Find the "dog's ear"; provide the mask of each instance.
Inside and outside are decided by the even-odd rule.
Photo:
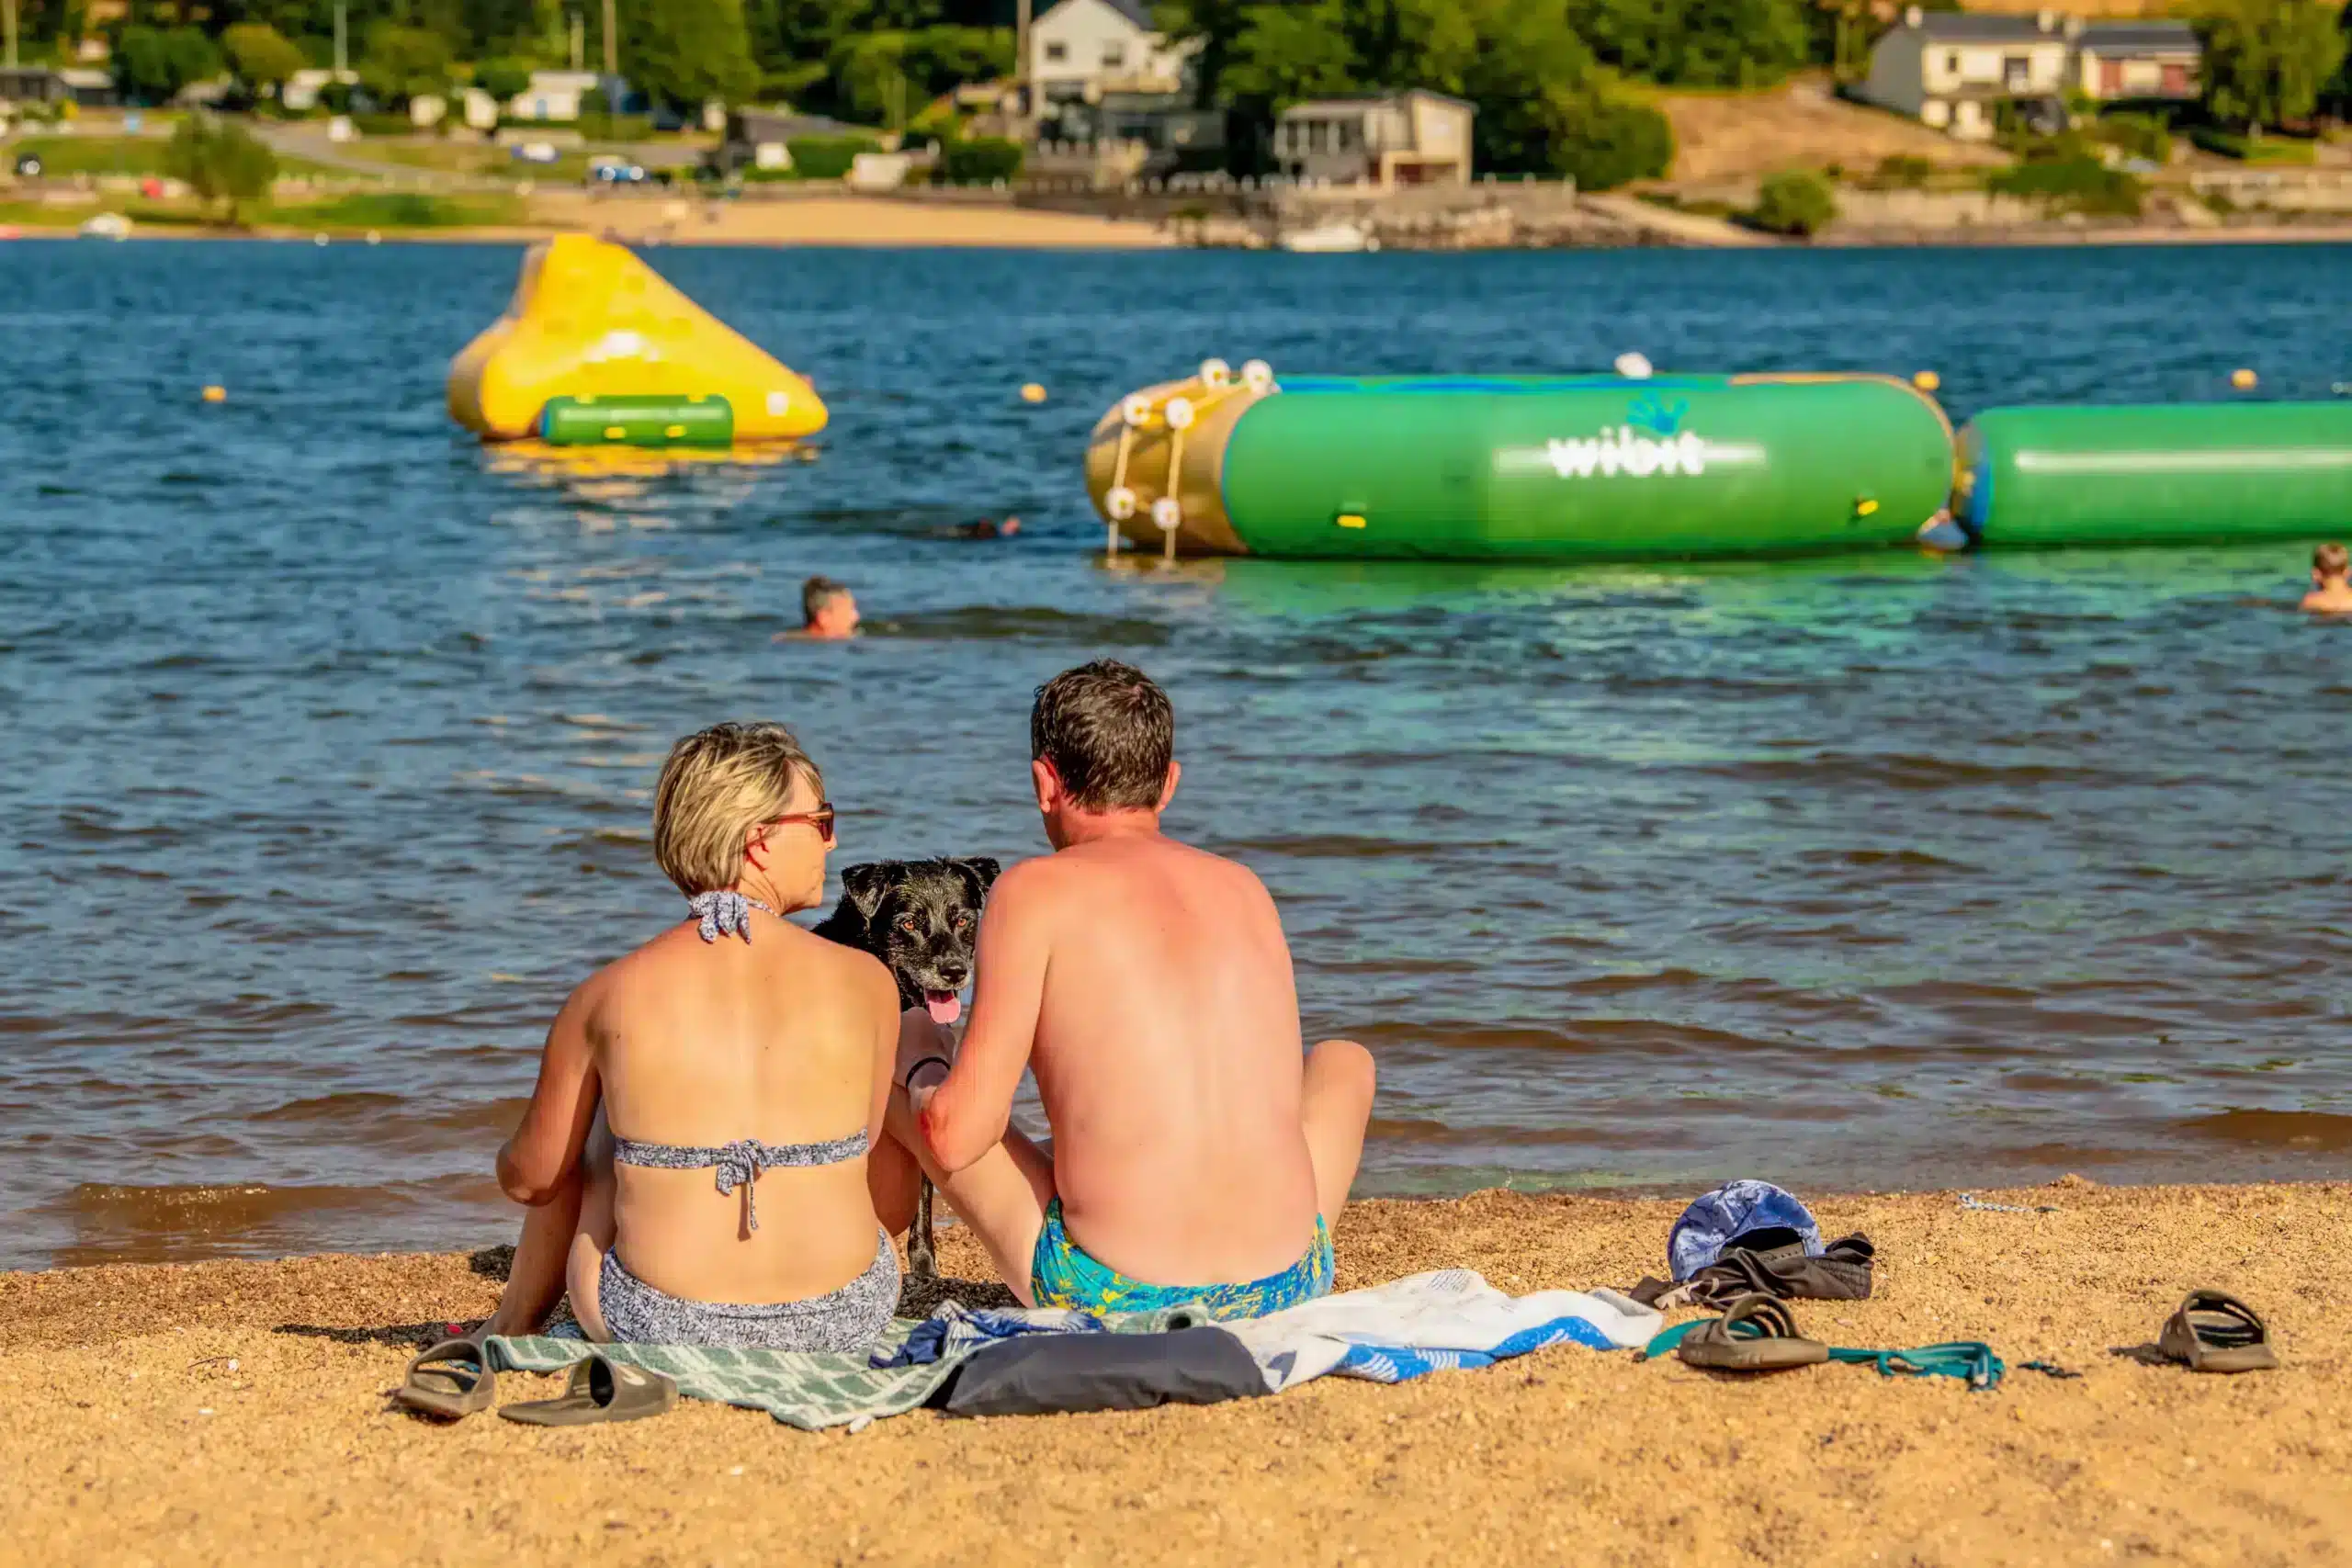
[[[951,863],[975,879],[979,894],[985,895],[1001,873],[1001,865],[998,860],[989,857],[955,857]]]
[[[904,864],[899,861],[854,864],[847,867],[840,874],[845,898],[857,911],[861,919],[870,922],[891,885],[903,874]]]

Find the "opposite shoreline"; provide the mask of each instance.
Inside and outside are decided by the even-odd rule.
[[[0,1275],[0,1385],[13,1408],[0,1470],[19,1479],[11,1540],[25,1561],[282,1562],[2105,1562],[2136,1555],[2199,1562],[2336,1562],[2352,1538],[2352,1371],[2338,1351],[2344,1309],[2335,1241],[2352,1221],[2352,1183],[2112,1188],[2067,1182],[1978,1197],[2055,1213],[1972,1210],[1949,1192],[1815,1199],[1826,1235],[1861,1229],[1880,1248],[1871,1301],[1793,1303],[1799,1325],[1833,1344],[1889,1348],[1984,1337],[2012,1368],[1996,1392],[1830,1366],[1752,1382],[1572,1348],[1392,1388],[1326,1380],[1273,1399],[1122,1414],[956,1422],[923,1411],[852,1435],[797,1433],[759,1414],[691,1403],[659,1421],[543,1433],[481,1416],[446,1429],[388,1412],[384,1397],[417,1339],[488,1311],[498,1284],[464,1253],[96,1267]],[[1453,1200],[1353,1203],[1336,1227],[1342,1290],[1437,1267],[1472,1267],[1509,1292],[1620,1285],[1662,1270],[1665,1235],[1681,1201],[1490,1192]],[[2188,1288],[2230,1290],[2268,1317],[2283,1367],[2243,1378],[2199,1377],[2110,1354],[2148,1340]],[[943,1235],[943,1269],[971,1279],[984,1270],[961,1230]],[[553,1381],[509,1376],[504,1398],[541,1397]]]
[[[348,243],[368,239],[398,243],[526,244],[565,231],[584,231],[633,245],[752,248],[921,248],[1061,251],[1223,250],[1263,248],[1261,234],[1247,245],[1191,243],[1182,223],[997,204],[956,204],[874,197],[818,197],[751,203],[620,201],[566,195],[536,198],[527,222],[361,228],[268,223],[232,228],[193,222],[135,222],[131,240],[232,240]],[[1994,227],[1831,229],[1806,244],[1625,199],[1595,197],[1580,233],[1588,243],[1391,244],[1411,254],[1474,254],[1500,250],[1588,250],[1634,248],[1830,250],[2352,244],[2352,223],[2222,226],[2049,224]],[[57,222],[28,223],[13,231],[17,239],[73,239],[90,209],[59,207]]]

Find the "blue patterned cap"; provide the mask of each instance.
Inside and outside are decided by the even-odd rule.
[[[1739,1179],[1695,1199],[1673,1226],[1668,1242],[1668,1258],[1673,1279],[1679,1282],[1718,1260],[1724,1251],[1742,1236],[1762,1230],[1787,1229],[1799,1235],[1807,1256],[1820,1256],[1825,1249],[1816,1223],[1802,1202],[1785,1190],[1760,1180]]]

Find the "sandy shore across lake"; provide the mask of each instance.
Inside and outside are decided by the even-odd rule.
[[[387,1407],[413,1339],[489,1309],[497,1286],[462,1254],[107,1267],[0,1276],[0,1495],[8,1500],[0,1563],[2337,1563],[2352,1554],[2352,1292],[2335,1263],[2352,1219],[2352,1184],[2108,1189],[2070,1181],[1984,1199],[2059,1207],[2047,1214],[1972,1211],[1950,1193],[1826,1198],[1814,1204],[1827,1235],[1862,1229],[1881,1249],[1874,1300],[1795,1304],[1799,1325],[1833,1344],[1893,1347],[1982,1337],[2012,1366],[1996,1392],[1838,1365],[1746,1381],[1572,1348],[1391,1388],[1329,1378],[1280,1396],[1205,1408],[966,1422],[922,1411],[849,1433],[802,1434],[757,1413],[692,1403],[656,1421],[551,1433],[481,1416],[445,1428]],[[1453,1201],[1357,1203],[1337,1229],[1343,1289],[1442,1266],[1470,1266],[1509,1291],[1618,1283],[1657,1271],[1677,1203],[1488,1192]],[[2232,1290],[2268,1317],[2283,1369],[2230,1379],[2134,1363],[2109,1350],[2147,1341],[2190,1286]],[[952,1274],[981,1272],[967,1235],[948,1233],[943,1263]],[[508,1375],[503,1398],[544,1397],[556,1380]],[[2082,1374],[2062,1381],[2020,1367],[2038,1358]]]

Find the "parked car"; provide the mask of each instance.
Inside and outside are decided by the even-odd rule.
[[[639,184],[647,179],[647,171],[640,165],[629,160],[606,155],[592,158],[587,177],[591,183],[608,184]]]
[[[549,164],[558,161],[559,152],[551,142],[541,141],[533,141],[514,145],[510,153],[514,160],[537,164]]]

